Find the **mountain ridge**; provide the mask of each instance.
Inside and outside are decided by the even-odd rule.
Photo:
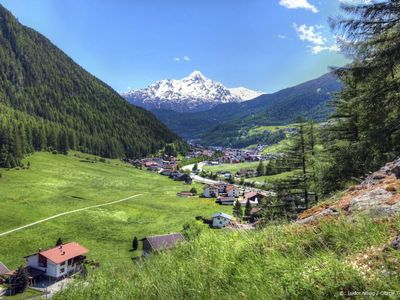
[[[190,75],[179,80],[173,79],[160,80],[143,89],[136,90],[132,90],[122,94],[123,97],[133,104],[149,109],[167,109],[179,112],[204,111],[223,103],[237,103],[251,99],[260,95],[260,93],[243,87],[230,89],[221,84],[206,77],[199,71],[193,71]]]

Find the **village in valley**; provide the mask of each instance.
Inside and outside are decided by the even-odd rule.
[[[260,201],[270,195],[274,195],[272,191],[264,190],[253,187],[249,185],[240,184],[240,179],[256,177],[257,173],[256,166],[263,165],[264,161],[280,158],[283,154],[270,154],[262,155],[261,152],[265,146],[260,146],[254,149],[237,149],[217,147],[203,147],[192,143],[192,149],[183,159],[179,160],[173,156],[165,155],[161,157],[152,157],[128,162],[138,168],[158,173],[163,176],[167,176],[175,181],[181,181],[190,186],[193,181],[203,184],[203,191],[198,191],[194,188],[189,188],[178,193],[177,196],[184,197],[194,197],[207,198],[223,206],[232,206],[232,212],[233,216],[221,212],[217,212],[208,218],[204,218],[204,221],[214,228],[238,228],[249,229],[256,227]],[[220,171],[210,179],[208,174],[202,168],[209,166],[213,167],[227,164],[239,166],[248,163],[254,164],[255,168],[240,168],[237,172],[233,173],[229,171]],[[187,163],[182,165],[182,161]]]

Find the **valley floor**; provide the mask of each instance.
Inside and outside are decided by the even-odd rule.
[[[160,175],[136,169],[117,160],[109,160],[102,162],[93,156],[80,153],[71,153],[67,156],[41,152],[24,159],[25,166],[30,162],[30,169],[9,170],[1,169],[0,188],[1,192],[0,199],[0,234],[55,215],[66,214],[8,234],[0,236],[0,261],[13,269],[24,263],[24,257],[40,248],[52,247],[60,236],[64,242],[75,241],[90,249],[89,258],[101,264],[111,261],[131,262],[132,256],[138,255],[129,251],[134,235],[140,239],[145,236],[180,231],[185,223],[194,220],[194,217],[200,215],[208,217],[214,212],[227,210],[231,213],[231,208],[218,206],[208,199],[176,197],[177,192],[188,190],[192,187]],[[115,200],[129,198],[133,195],[139,196],[127,201],[111,203]],[[201,184],[193,184],[200,192],[202,188]],[[76,213],[64,214],[76,210]]]

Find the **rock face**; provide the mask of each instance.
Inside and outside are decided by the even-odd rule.
[[[332,206],[321,210],[317,212],[316,213],[304,218],[300,217],[297,221],[297,223],[302,224],[308,224],[313,223],[325,217],[331,216],[335,216],[339,215],[339,213],[337,209],[334,207]]]
[[[332,204],[326,204],[309,209],[299,216],[297,223],[304,224],[312,223],[324,217],[338,215],[340,210],[348,214],[359,213],[357,212],[365,213],[373,217],[378,216],[390,216],[396,213],[400,212],[400,158],[387,164],[379,170],[366,178],[362,183],[347,190],[338,203]],[[397,245],[400,247],[400,237],[398,237]]]
[[[366,212],[373,216],[385,216],[392,215],[400,211],[400,182],[398,174],[400,167],[400,159],[399,159],[387,164],[378,171],[367,177],[361,184],[357,186],[341,199],[339,206],[350,213],[361,211]]]

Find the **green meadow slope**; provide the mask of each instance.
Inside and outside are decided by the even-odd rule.
[[[190,199],[177,197],[176,192],[189,189],[192,187],[160,175],[136,169],[117,160],[90,162],[86,159],[95,157],[79,153],[72,153],[68,156],[39,152],[25,159],[24,163],[30,162],[30,169],[10,170],[0,169],[1,176],[0,181],[0,209],[1,213],[0,224],[0,233],[64,212],[89,206],[102,204],[139,194],[143,194],[123,202],[70,214],[0,237],[0,260],[13,269],[24,262],[23,257],[38,249],[53,246],[59,236],[65,241],[76,241],[90,249],[90,258],[101,263],[108,261],[119,261],[124,264],[131,263],[130,258],[136,254],[129,251],[133,237],[141,238],[147,235],[168,233],[181,230],[183,225],[198,215],[208,216],[222,209],[230,213],[231,208],[223,208],[214,204],[212,200],[194,198]],[[194,184],[199,191],[203,188]]]
[[[400,292],[399,278],[400,256],[397,250],[383,250],[383,246],[387,244],[393,236],[393,232],[400,229],[400,221],[398,217],[377,222],[367,218],[356,218],[351,220],[344,217],[337,220],[328,220],[313,226],[288,225],[270,226],[262,230],[245,233],[239,232],[210,230],[206,227],[200,237],[171,250],[128,265],[110,261],[107,265],[91,273],[84,281],[78,281],[75,286],[71,286],[55,297],[57,299],[292,299],[342,299],[354,292],[379,293],[390,292],[393,296]],[[384,298],[382,294],[378,294],[379,298]]]
[[[27,158],[25,164],[30,161],[30,169],[10,170],[1,170],[0,189],[0,209],[2,213],[0,233],[61,212],[101,204],[139,194],[144,194],[124,202],[80,212],[52,220],[0,237],[0,260],[13,268],[23,263],[23,256],[42,248],[52,246],[59,236],[66,241],[74,240],[91,249],[88,258],[100,263],[99,269],[89,269],[88,277],[75,283],[56,295],[55,299],[333,299],[340,299],[355,292],[373,293],[380,292],[400,293],[400,251],[386,247],[400,231],[400,216],[381,219],[366,218],[359,215],[328,218],[312,225],[287,224],[270,225],[263,229],[248,232],[213,230],[199,223],[191,232],[190,239],[175,249],[151,256],[144,260],[130,260],[138,254],[129,251],[132,237],[171,232],[181,230],[182,226],[197,215],[207,216],[222,209],[230,213],[231,207],[216,206],[212,200],[195,198],[189,199],[176,197],[176,193],[189,187],[159,175],[135,169],[117,160],[91,162],[94,157],[72,152],[69,156],[49,154],[41,152]]]

